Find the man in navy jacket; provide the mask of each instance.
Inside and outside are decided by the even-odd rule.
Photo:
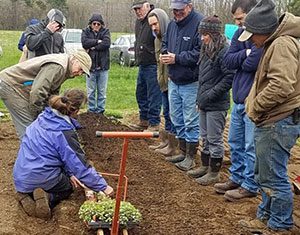
[[[232,164],[230,168],[231,175],[228,181],[224,183],[218,183],[214,185],[216,192],[223,194],[226,199],[230,201],[233,201],[249,197],[253,197],[257,195],[258,186],[254,179],[254,166],[255,158],[254,135],[254,123],[250,120],[245,111],[245,102],[253,83],[258,64],[261,58],[262,50],[255,47],[250,41],[242,42],[237,40],[244,30],[240,27],[234,35],[231,42],[231,45],[225,56],[224,62],[229,69],[236,69],[237,71],[234,78],[232,88],[232,93],[234,104],[232,109],[228,142],[230,147],[231,157],[231,162]],[[244,19],[246,15],[256,4],[256,0],[236,0],[232,7],[232,13],[236,24],[241,27],[243,26]]]
[[[203,16],[195,11],[190,0],[171,0],[171,4],[170,8],[173,9],[174,19],[169,23],[166,35],[163,41],[162,50],[168,53],[160,56],[161,63],[168,64],[169,74],[169,82],[168,86],[170,105],[170,112],[171,118],[176,130],[176,134],[179,139],[180,153],[181,154],[165,158],[170,162],[177,163],[176,166],[183,171],[187,171],[195,165],[194,160],[198,144],[199,132],[199,114],[196,109],[196,99],[198,88],[198,68],[197,63],[199,59],[200,45],[200,39],[198,31],[199,24]]]

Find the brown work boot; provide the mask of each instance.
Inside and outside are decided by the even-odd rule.
[[[256,219],[248,220],[240,220],[239,223],[240,226],[246,229],[252,233],[256,232],[260,234],[264,231],[268,229],[267,226],[267,220],[263,220],[263,221],[257,218]]]
[[[159,135],[160,139],[161,140],[159,144],[155,145],[151,145],[150,144],[149,149],[154,150],[165,148],[169,143],[168,137],[168,133],[164,130],[160,130],[162,131],[159,131]]]
[[[173,134],[168,133],[168,145],[167,145],[163,148],[157,149],[156,148],[155,153],[163,154],[165,156],[171,156],[176,154],[177,153],[178,145],[178,139],[175,138],[177,137]]]
[[[35,217],[35,211],[36,205],[35,201],[31,198],[29,194],[17,192],[16,195],[16,199],[19,203],[24,212],[29,216]]]
[[[148,129],[144,129],[144,132],[159,132],[159,124],[157,125],[150,125],[146,128]]]
[[[247,190],[241,187],[239,187],[239,188],[231,190],[226,191],[225,195],[224,193],[224,198],[229,201],[235,201],[240,199],[247,198],[256,197],[257,195],[257,193],[254,193]]]
[[[36,206],[35,210],[36,212],[36,217],[43,219],[47,219],[46,220],[51,218],[51,210],[49,206],[49,195],[43,189],[39,188],[38,188],[34,190],[33,194]]]
[[[129,127],[135,130],[142,131],[148,128],[149,124],[150,123],[146,120],[140,120],[139,123],[135,124],[130,124]]]
[[[217,193],[221,194],[225,194],[226,191],[236,189],[240,187],[240,185],[230,180],[227,181],[223,183],[218,183],[214,185],[214,188]]]

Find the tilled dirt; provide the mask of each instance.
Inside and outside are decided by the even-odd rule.
[[[242,219],[254,218],[257,206],[260,201],[259,197],[233,203],[226,202],[221,195],[216,194],[211,186],[205,187],[199,185],[179,170],[172,164],[165,161],[163,157],[148,150],[148,145],[155,140],[134,139],[129,142],[126,174],[129,180],[128,195],[127,200],[134,204],[141,212],[143,216],[142,223],[137,227],[129,231],[130,235],[224,235],[235,235],[252,234],[239,227],[238,221]],[[97,232],[88,229],[78,217],[78,209],[84,201],[84,194],[82,190],[78,190],[67,200],[61,203],[54,209],[52,219],[48,221],[27,217],[19,208],[13,196],[14,192],[12,177],[12,169],[17,153],[19,144],[11,122],[0,123],[0,162],[1,166],[0,179],[1,186],[0,191],[0,234],[60,234],[64,235],[81,234],[93,235]],[[93,162],[97,170],[101,172],[118,173],[123,140],[121,139],[95,138],[95,130],[108,131],[124,131],[129,130],[126,126],[122,126],[117,122],[98,115],[88,114],[82,114],[79,120],[84,128],[79,132],[82,144],[85,150],[87,158]],[[296,231],[292,234],[300,234],[300,196],[295,196],[295,214]],[[299,157],[293,157],[289,169],[292,178],[299,173]],[[226,179],[228,175],[228,165],[224,164],[222,171],[222,180]],[[107,177],[107,181],[116,188],[116,178]],[[299,148],[294,148],[294,155],[299,156]],[[267,232],[264,234],[276,234]]]

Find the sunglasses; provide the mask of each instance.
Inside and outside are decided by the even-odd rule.
[[[96,26],[100,26],[101,24],[98,22],[93,22],[92,25]]]

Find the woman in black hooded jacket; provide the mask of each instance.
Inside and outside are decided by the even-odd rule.
[[[219,181],[219,173],[222,163],[224,152],[223,134],[226,120],[227,112],[230,106],[230,97],[229,90],[231,89],[234,72],[226,68],[223,63],[223,57],[228,48],[225,36],[221,34],[221,22],[216,15],[206,18],[200,22],[199,29],[201,36],[202,43],[199,62],[199,86],[197,98],[197,104],[200,114],[200,133],[203,144],[201,155],[202,166],[198,168],[189,171],[188,174],[196,178],[197,182],[202,185],[207,185],[215,183]]]

